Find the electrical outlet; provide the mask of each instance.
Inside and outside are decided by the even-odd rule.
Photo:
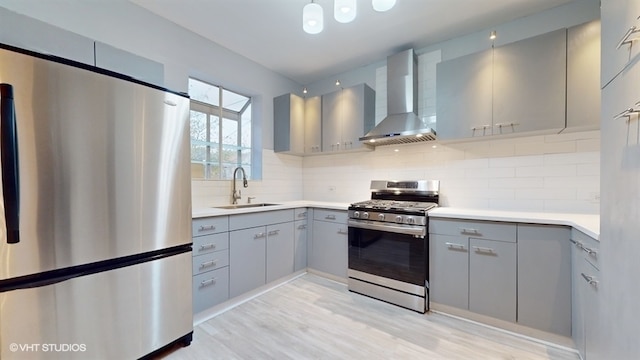
[[[600,193],[598,192],[592,192],[589,194],[589,198],[592,203],[599,203],[600,201]]]
[[[334,185],[330,185],[328,188],[329,192],[335,192],[336,188]]]

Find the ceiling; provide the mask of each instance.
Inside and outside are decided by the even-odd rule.
[[[307,34],[302,29],[302,9],[310,0],[130,0],[154,13],[215,42],[301,84],[308,84],[359,67],[379,61],[396,52],[412,47],[418,49],[431,44],[507,22],[514,19],[577,0],[398,0],[396,6],[386,13],[378,13],[372,9],[370,0],[358,0],[358,12],[355,20],[347,24],[339,23],[333,19],[333,0],[314,0],[324,9],[324,31],[316,35]]]

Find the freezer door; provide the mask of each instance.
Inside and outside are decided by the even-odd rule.
[[[0,359],[6,360],[15,359],[134,359],[139,358],[192,332],[191,251],[178,255],[105,272],[77,278],[52,285],[37,288],[17,290],[0,293]]]
[[[18,142],[19,188],[19,243],[8,244],[4,213],[0,211],[0,282],[5,279],[161,249],[191,242],[191,217],[189,124],[188,120],[189,100],[179,95],[79,68],[6,50],[0,48],[0,82],[12,86]]]

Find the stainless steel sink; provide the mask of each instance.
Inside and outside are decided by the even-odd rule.
[[[264,207],[281,205],[282,204],[270,203],[255,203],[253,204],[238,204],[232,205],[218,206],[214,206],[214,208],[221,209],[238,209],[251,208]]]

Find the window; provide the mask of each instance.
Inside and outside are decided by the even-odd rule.
[[[251,97],[232,92],[219,86],[212,85],[195,79],[189,79],[189,93],[191,100],[190,122],[191,126],[191,169],[192,179],[204,179],[217,180],[232,179],[234,169],[239,166],[243,166],[248,178],[252,178],[252,154]]]

